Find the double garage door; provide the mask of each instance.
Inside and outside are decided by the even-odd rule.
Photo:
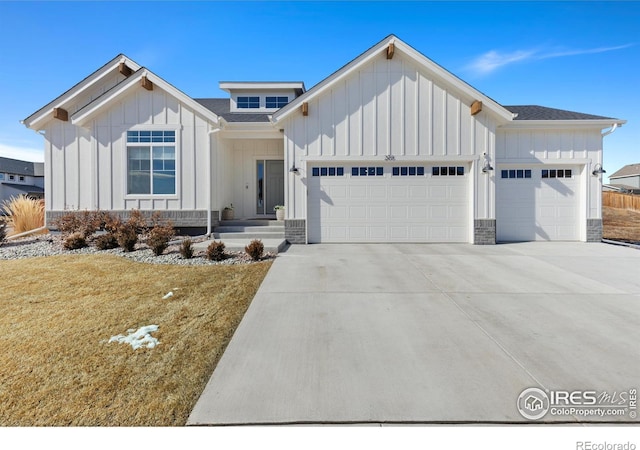
[[[498,241],[570,240],[580,240],[580,200],[580,168],[571,166],[532,166],[526,167],[504,166],[496,170],[496,236]]]
[[[426,165],[404,163],[400,164],[310,166],[308,180],[308,241],[314,243],[327,242],[469,242],[469,186],[468,165]]]

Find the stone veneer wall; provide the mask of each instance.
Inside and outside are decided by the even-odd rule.
[[[306,219],[285,219],[285,239],[291,244],[306,244]]]
[[[474,219],[474,244],[479,245],[492,245],[496,243],[496,219]]]
[[[207,210],[160,210],[156,211],[142,210],[143,216],[150,218],[156,212],[160,213],[160,216],[164,219],[172,221],[175,227],[207,227]],[[62,216],[71,212],[82,212],[80,211],[46,211],[46,221],[47,225],[53,225],[53,221]],[[106,211],[112,214],[119,216],[123,221],[129,218],[130,210],[121,210],[119,211]],[[211,214],[212,227],[219,225],[219,211],[212,211]]]
[[[603,229],[602,219],[587,219],[587,231],[586,242],[601,242],[602,239]]]

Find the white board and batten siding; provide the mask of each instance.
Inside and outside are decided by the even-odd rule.
[[[464,99],[445,83],[400,54],[389,60],[382,54],[308,102],[308,116],[294,114],[285,122],[285,151],[287,168],[294,164],[302,169],[289,186],[285,200],[290,218],[308,218],[308,222],[327,224],[327,239],[340,240],[341,233],[356,233],[356,229],[342,232],[323,215],[320,220],[314,220],[314,214],[340,215],[341,206],[333,208],[332,203],[341,203],[337,196],[353,187],[339,186],[340,181],[313,180],[309,171],[313,165],[334,163],[344,165],[346,171],[352,164],[375,165],[390,157],[400,166],[421,164],[427,169],[423,180],[399,180],[392,177],[371,181],[368,197],[370,202],[386,202],[386,212],[376,229],[385,230],[387,240],[441,241],[446,240],[468,242],[472,239],[470,230],[474,218],[493,217],[493,204],[488,200],[493,191],[488,178],[479,176],[478,159],[494,147],[496,122],[490,114],[470,115],[470,99]],[[464,217],[465,223],[463,235],[440,237],[438,226],[426,221],[428,229],[414,229],[408,224],[403,232],[393,224],[392,216],[414,199],[410,193],[422,190],[429,196],[433,195],[448,182],[456,186],[453,190],[464,190],[464,196],[456,194],[452,204],[463,198],[466,203]],[[467,168],[464,180],[434,180],[430,177],[432,165],[463,165]],[[399,193],[405,186],[407,190],[406,199],[392,198],[392,192]],[[364,241],[378,241],[372,227]],[[426,207],[436,200],[428,197],[421,203]],[[313,240],[318,232],[310,225],[309,235]],[[309,201],[320,202],[321,208],[307,202],[307,188]],[[382,197],[376,198],[373,191],[378,192]],[[456,187],[463,182],[464,188]]]
[[[50,170],[45,191],[47,196],[47,210],[83,209],[122,210],[128,209],[185,210],[208,209],[206,189],[209,171],[206,164],[209,147],[209,122],[191,109],[157,87],[152,91],[137,89],[95,119],[84,128],[56,120],[50,121],[46,129],[48,143],[45,154]],[[176,195],[127,195],[127,166],[126,135],[127,130],[176,130]]]

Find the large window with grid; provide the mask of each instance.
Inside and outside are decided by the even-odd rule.
[[[288,104],[288,97],[286,96],[267,96],[266,99],[266,108],[279,108],[283,107]]]
[[[176,163],[175,140],[175,131],[128,131],[127,136],[127,193],[134,195],[176,195]]]
[[[237,108],[245,109],[254,108],[260,108],[260,97],[256,96],[237,96]]]

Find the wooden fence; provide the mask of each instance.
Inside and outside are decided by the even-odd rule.
[[[603,206],[605,206],[622,209],[629,209],[633,210],[640,211],[640,195],[623,194],[616,192],[606,191],[602,193],[603,197]]]

